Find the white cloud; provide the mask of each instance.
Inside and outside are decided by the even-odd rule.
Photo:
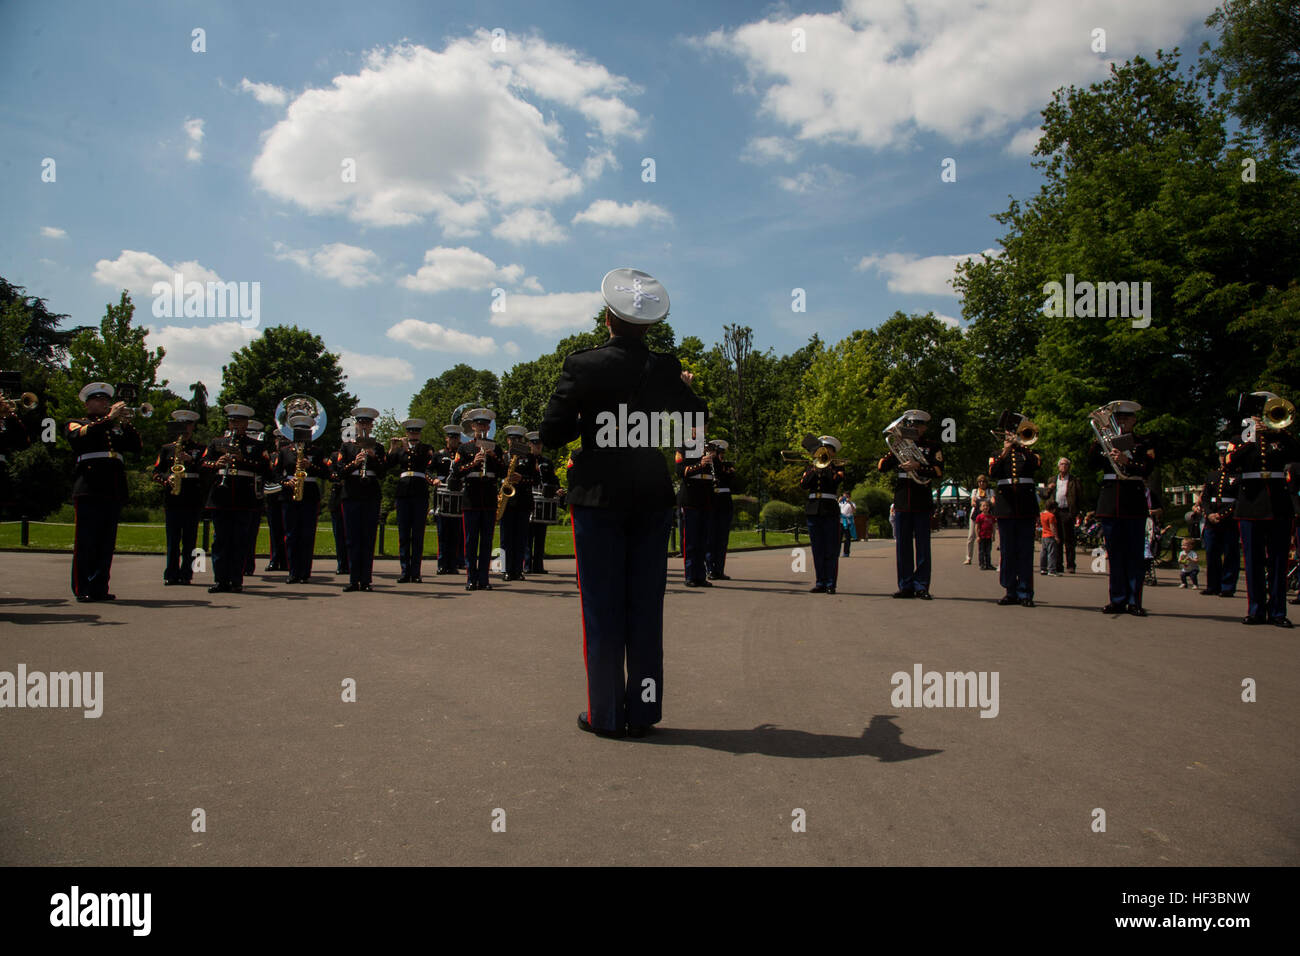
[[[799,157],[801,150],[795,142],[786,138],[777,136],[753,137],[746,145],[740,157],[743,161],[756,164],[763,164],[779,161],[791,164]]]
[[[590,329],[595,315],[605,306],[600,291],[595,292],[559,293],[533,296],[514,294],[506,297],[504,311],[490,313],[490,323],[498,327],[523,327],[535,333],[546,335]]]
[[[784,190],[799,194],[804,194],[832,190],[841,188],[849,182],[850,176],[825,164],[818,164],[791,177],[779,177],[777,183]]]
[[[588,208],[576,214],[573,218],[572,223],[589,222],[595,225],[607,227],[634,227],[645,221],[672,221],[672,216],[668,211],[656,204],[641,200],[624,205],[605,198],[593,201]]]
[[[607,167],[617,170],[621,167],[613,152],[608,149],[596,149],[591,146],[588,157],[584,161],[582,171],[583,179],[593,180],[600,177]]]
[[[136,297],[152,294],[152,287],[155,282],[162,281],[172,283],[175,272],[182,274],[184,283],[195,282],[204,283],[222,281],[218,274],[194,261],[181,262],[170,265],[151,253],[123,249],[117,260],[102,259],[96,262],[93,277],[96,281],[116,289],[126,289]]]
[[[492,231],[492,236],[516,243],[534,242],[540,244],[548,244],[560,242],[567,238],[567,232],[556,222],[550,211],[533,208],[522,208],[508,215]]]
[[[48,226],[43,226],[41,229],[41,235],[46,238],[64,238],[68,235],[65,230],[61,228]]]
[[[1112,58],[1172,45],[1198,26],[1215,5],[1215,0],[1072,0],[986,0],[978,4],[946,0],[843,0],[841,10],[823,14],[776,15],[735,28],[719,30],[695,41],[702,48],[737,57],[745,66],[751,87],[760,95],[761,113],[796,130],[799,140],[846,143],[878,149],[907,144],[918,131],[939,134],[957,143],[999,133],[1040,109],[1055,89],[1068,83],[1082,85],[1106,77]],[[1093,53],[1091,31],[1101,24],[1107,31],[1109,54]],[[806,52],[792,51],[792,30],[805,30]]]
[[[266,105],[283,106],[287,101],[287,93],[284,89],[268,83],[255,83],[243,77],[239,86],[239,91],[252,93],[259,103]]]
[[[387,337],[416,349],[449,352],[456,352],[479,356],[492,354],[496,349],[496,342],[489,336],[476,336],[446,327],[438,323],[406,318],[386,330]]]
[[[165,353],[158,376],[169,380],[171,390],[184,397],[188,397],[188,385],[202,380],[207,387],[210,398],[214,402],[220,389],[222,377],[221,367],[229,363],[232,353],[248,344],[260,334],[260,330],[245,328],[237,320],[202,326],[171,326],[149,327],[146,344],[148,348],[164,347]],[[270,415],[273,410],[264,410],[264,414]]]
[[[510,341],[506,341],[502,347],[503,351],[508,355],[512,357],[516,357],[520,354],[521,350],[517,343]]]
[[[961,328],[960,320],[954,317],[939,313],[934,313],[936,319],[948,326],[954,328]]]
[[[399,284],[411,290],[431,293],[455,289],[480,290],[506,285],[536,284],[536,277],[524,278],[524,266],[516,264],[500,267],[490,258],[467,247],[437,247],[426,251],[423,266],[413,275],[408,275],[399,280]]]
[[[338,351],[341,370],[347,375],[350,382],[374,385],[394,385],[412,381],[414,377],[414,369],[411,363],[401,358],[363,354],[344,349]]]
[[[571,198],[583,189],[583,176],[600,173],[613,157],[602,157],[605,143],[641,136],[640,117],[620,97],[639,92],[629,81],[574,51],[534,37],[508,35],[505,52],[493,52],[491,32],[479,30],[471,36],[449,41],[441,52],[408,43],[372,51],[358,74],[336,76],[330,88],[306,90],[290,102],[281,121],[265,133],[251,172],[255,183],[272,195],[315,213],[343,212],[356,221],[378,225],[407,225],[433,216],[448,236],[467,236],[479,229],[490,207],[543,206]],[[578,172],[567,167],[557,154],[572,133],[589,136],[600,144]],[[343,182],[340,171],[343,159],[355,160],[356,182]],[[557,115],[556,106],[577,115],[569,130]]]
[[[1004,153],[1014,156],[1021,157],[1031,156],[1041,136],[1043,131],[1041,126],[1033,126],[1022,129],[1014,134],[1004,148]]]
[[[274,245],[276,258],[291,261],[313,275],[337,281],[345,287],[353,288],[379,281],[380,277],[370,268],[378,263],[378,256],[370,250],[341,243],[327,244],[315,250],[295,250],[277,241]]]
[[[187,160],[194,161],[199,161],[202,157],[201,145],[204,137],[204,119],[191,118],[184,121],[183,128],[190,142],[186,155]]]
[[[900,293],[957,296],[951,285],[958,264],[981,255],[991,257],[1000,254],[999,250],[987,249],[980,253],[921,257],[911,254],[892,253],[862,258],[855,268],[860,272],[873,268],[886,278],[888,291]]]

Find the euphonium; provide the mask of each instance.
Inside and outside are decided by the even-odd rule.
[[[929,464],[926,457],[914,440],[917,435],[915,430],[904,425],[905,417],[901,416],[888,425],[884,430],[886,446],[899,462],[916,461],[923,465]],[[905,473],[916,483],[926,485],[930,484],[930,479],[919,475],[916,471],[909,471]]]
[[[1294,405],[1286,399],[1279,397],[1269,399],[1265,402],[1261,418],[1266,428],[1273,430],[1284,430],[1293,423],[1295,410]]]
[[[1089,420],[1104,455],[1111,462],[1117,477],[1124,479],[1132,477],[1125,472],[1121,463],[1114,460],[1111,456],[1112,451],[1120,451],[1124,460],[1131,460],[1132,436],[1123,434],[1116,423],[1114,413],[1110,405],[1106,405],[1089,413]]]

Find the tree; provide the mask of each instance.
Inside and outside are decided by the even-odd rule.
[[[4,341],[0,348],[0,367],[22,371],[19,352],[31,362],[52,370],[62,365],[66,358],[67,349],[73,337],[81,328],[62,330],[58,326],[69,316],[49,311],[43,298],[29,296],[23,287],[14,285],[0,276],[0,314],[9,314],[12,308],[14,318],[6,323],[14,335],[13,339]]]
[[[346,377],[340,368],[338,355],[328,351],[320,337],[295,326],[269,327],[258,337],[232,354],[231,361],[223,367],[223,383],[217,404],[222,407],[236,403],[248,405],[268,428],[272,428],[274,411],[281,400],[295,393],[305,394],[317,400],[327,412],[328,425],[320,443],[335,448],[340,442],[341,422],[358,403],[358,399],[346,390]]]
[[[1293,152],[1300,143],[1300,8],[1294,0],[1227,0],[1205,20],[1206,25],[1220,29],[1218,46],[1202,43],[1202,69],[1212,84],[1222,79],[1225,88],[1223,102],[1247,125],[1258,129]]]
[[[500,384],[496,375],[492,371],[475,369],[467,364],[459,363],[435,378],[430,378],[411,400],[409,407],[409,417],[424,418],[429,424],[439,428],[443,425],[451,423],[452,411],[466,402],[497,409]]]

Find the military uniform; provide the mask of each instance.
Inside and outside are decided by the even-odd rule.
[[[582,448],[574,453],[568,473],[567,501],[572,519],[588,690],[588,709],[577,718],[581,729],[611,736],[641,735],[661,719],[663,696],[663,603],[667,578],[667,549],[674,498],[670,476],[659,448],[634,446],[620,434],[619,440],[597,439],[601,421],[617,415],[621,405],[632,413],[665,410],[701,418],[707,407],[682,380],[677,357],[649,351],[641,334],[613,334],[603,345],[568,355],[539,431],[544,446],[557,449],[581,436]],[[644,273],[621,268],[606,275],[601,291],[609,308],[609,323],[645,325],[661,320],[668,312],[668,296],[659,283]]]
[[[1240,482],[1238,476],[1223,465],[1208,474],[1199,500],[1203,514],[1202,541],[1206,557],[1206,587],[1201,594],[1232,597],[1236,589],[1240,568],[1239,532],[1234,513]]]
[[[539,479],[535,456],[530,453],[517,456],[514,472],[519,476],[515,486],[516,493],[508,498],[500,522],[500,541],[504,556],[505,580],[522,580],[532,511],[533,491]],[[524,428],[512,426],[505,430],[507,435],[520,440],[524,438]],[[502,455],[507,463],[507,473],[511,456],[508,452]]]
[[[1287,467],[1300,461],[1300,444],[1289,433],[1262,428],[1256,430],[1255,440],[1234,442],[1227,455],[1227,467],[1240,477],[1235,513],[1239,524],[1245,564],[1248,611],[1245,623],[1271,623],[1285,627],[1291,626],[1286,613],[1286,568],[1295,511],[1287,480]]]
[[[528,547],[526,553],[525,566],[528,573],[541,574],[547,573],[544,562],[546,541],[549,525],[530,520]],[[538,478],[537,490],[543,498],[553,499],[557,498],[560,488],[554,464],[550,458],[544,455],[535,455],[535,462]]]
[[[399,544],[400,583],[421,580],[425,530],[428,518],[430,478],[433,472],[433,448],[420,440],[413,444],[405,441],[396,450],[388,454],[386,464],[388,469],[397,473],[394,500],[397,517]],[[409,420],[421,422],[417,428],[423,428],[424,420]]]
[[[499,479],[504,476],[507,463],[497,448],[486,453],[484,462],[474,466],[473,460],[478,450],[477,442],[462,443],[452,467],[452,480],[460,482],[463,488],[462,529],[465,555],[467,563],[467,590],[482,590],[491,589],[489,574]]]
[[[321,507],[324,484],[330,479],[331,471],[328,454],[309,445],[304,446],[302,458],[305,476],[301,500],[295,500],[295,489],[290,487],[298,467],[298,455],[295,444],[290,444],[277,453],[275,468],[277,478],[284,488],[281,494],[282,523],[285,529],[285,555],[290,583],[308,582],[312,572],[316,532]]]
[[[929,597],[931,578],[931,554],[930,525],[934,504],[930,485],[917,482],[900,470],[895,479],[893,504],[896,522],[896,565],[899,589],[895,597]],[[940,444],[920,437],[914,441],[925,459],[915,474],[923,478],[941,479],[943,475],[943,458]],[[890,452],[878,461],[878,471],[885,472],[898,469],[899,460]]]
[[[260,502],[257,496],[257,482],[270,474],[270,462],[263,443],[246,434],[232,434],[227,437],[214,439],[205,451],[201,466],[211,478],[206,506],[213,523],[212,563],[215,583],[209,590],[214,592],[241,591],[252,537],[260,520]],[[233,454],[236,460],[230,465],[218,465],[219,460],[226,454]],[[226,416],[239,416],[230,410],[247,406],[226,406]]]
[[[285,494],[279,476],[272,468],[272,478],[264,484],[263,491],[269,538],[269,558],[266,571],[287,571],[287,552],[283,505]],[[267,451],[273,461],[278,454],[278,449],[274,452]]]
[[[1088,460],[1092,466],[1101,470],[1103,479],[1096,512],[1102,528],[1109,568],[1109,604],[1102,610],[1112,613],[1127,609],[1132,613],[1142,614],[1142,590],[1145,572],[1145,526],[1149,511],[1146,480],[1156,466],[1154,442],[1143,436],[1133,435],[1132,457],[1122,465],[1129,479],[1119,478],[1110,458],[1103,454],[1099,443],[1094,442],[1089,449]]]
[[[713,496],[710,510],[705,561],[710,579],[727,580],[725,566],[733,513],[732,494],[740,489],[735,465],[731,461],[718,460],[713,464],[716,477],[712,491]]]
[[[206,447],[191,438],[182,438],[161,448],[152,468],[152,479],[160,484],[165,518],[167,549],[163,583],[170,585],[192,583],[192,555],[196,547],[197,531],[204,504],[200,461]],[[172,492],[170,482],[178,444],[189,460],[180,462],[185,469],[180,481],[179,494]]]
[[[1020,603],[1031,607],[1034,591],[1033,561],[1034,551],[1034,532],[1039,516],[1036,474],[1041,465],[1040,454],[1014,443],[1006,452],[993,459],[988,473],[996,489],[993,510],[997,523],[1001,551],[1000,582],[1006,592],[1000,604]]]
[[[346,530],[342,508],[342,485],[338,478],[334,476],[331,464],[330,479],[330,492],[328,502],[336,559],[336,574],[350,574]]]
[[[707,579],[706,555],[708,542],[709,519],[713,503],[714,482],[710,466],[702,461],[702,456],[692,458],[687,450],[679,449],[676,454],[676,471],[680,483],[676,499],[680,510],[681,538],[685,584],[689,587],[711,587]]]
[[[75,516],[74,549],[71,577],[72,591],[80,601],[112,600],[108,588],[121,507],[128,499],[124,454],[139,453],[142,449],[141,438],[129,422],[101,417],[70,420],[65,434],[75,456],[73,499]],[[82,390],[83,401],[101,395],[112,397],[112,389],[101,382]]]
[[[465,566],[463,549],[464,541],[464,530],[461,517],[437,515],[436,519],[438,543],[437,574],[455,574]],[[456,457],[456,451],[445,447],[434,451],[433,467],[440,484],[450,491],[461,491],[461,486],[458,480],[454,482],[451,477],[452,467]]]
[[[350,582],[345,591],[372,590],[372,575],[382,493],[381,480],[386,470],[386,456],[374,441],[358,439],[352,442],[345,442],[330,460],[334,475],[341,483],[341,508],[346,538]],[[373,420],[379,416],[375,409],[353,409],[353,416],[360,420]],[[364,453],[364,464],[353,464]]]
[[[832,464],[820,469],[809,463],[801,476],[800,487],[806,492],[805,513],[816,578],[815,586],[810,590],[814,593],[836,593],[840,544],[841,516],[838,502],[840,486],[846,481],[843,469]],[[819,441],[834,453],[840,450],[840,442],[830,436],[820,436]]]

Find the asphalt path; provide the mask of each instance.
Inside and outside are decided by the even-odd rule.
[[[605,740],[578,731],[575,717],[586,705],[578,595],[571,560],[551,559],[551,574],[467,594],[461,578],[426,576],[423,584],[396,586],[396,562],[378,561],[375,592],[345,594],[333,573],[290,587],[280,575],[255,576],[241,595],[161,585],[161,558],[129,555],[113,562],[114,603],[77,604],[70,594],[68,555],[0,553],[0,670],[103,672],[102,717],[67,708],[0,708],[0,863],[48,865],[476,864],[1293,865],[1299,862],[1300,630],[1241,626],[1244,604],[1176,588],[1176,571],[1147,593],[1148,618],[1102,616],[1106,585],[1081,554],[1081,574],[1038,579],[1037,608],[998,607],[996,574],[963,565],[964,535],[935,536],[934,601],[896,601],[892,542],[859,545],[841,562],[838,595],[808,594],[813,578],[791,550],[736,553],[727,561],[732,580],[708,589],[683,588],[680,559],[672,560],[666,601],[664,724],[645,740]],[[893,674],[934,671],[998,674],[996,717],[991,706],[897,706]],[[1254,681],[1256,702],[1243,701],[1243,681]],[[355,703],[343,700],[346,680],[355,681]]]

